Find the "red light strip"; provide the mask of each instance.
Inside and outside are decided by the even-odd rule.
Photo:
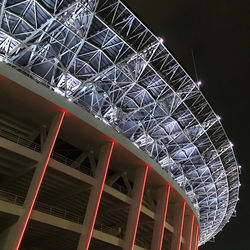
[[[195,249],[198,250],[199,236],[199,226],[197,225],[196,239],[196,244]]]
[[[51,154],[55,143],[59,132],[65,115],[65,110],[61,115],[60,121],[54,137],[53,140],[48,156],[45,163],[45,166],[43,170],[41,178],[39,182],[38,187],[35,193],[35,195],[29,210],[28,213],[24,226],[22,230],[22,232],[17,245],[16,250],[18,250],[22,241],[23,237],[25,231],[29,220],[34,206],[35,202],[41,186],[45,173],[47,169],[48,164],[50,159]]]
[[[101,185],[100,193],[98,198],[97,205],[94,215],[93,224],[92,222],[90,234],[88,239],[87,248],[85,249],[89,249],[89,247],[91,240],[94,229],[94,227],[98,211],[101,199],[101,198],[103,191],[105,182],[108,169],[109,165],[113,150],[114,146],[114,141],[113,141],[111,146],[107,162],[105,169],[104,177]]]
[[[181,244],[182,236],[184,221],[184,218],[186,205],[186,201],[184,201],[182,214],[181,227],[180,233],[179,242],[178,250],[182,249],[181,248]]]
[[[143,185],[140,199],[140,203],[137,216],[136,220],[136,224],[134,233],[133,237],[131,250],[135,249],[134,248],[135,241],[136,237],[137,229],[139,221],[139,219],[142,203],[144,191],[147,177],[148,170],[149,166],[147,164],[146,168],[143,181]]]
[[[191,231],[190,239],[189,246],[189,250],[191,250],[192,246],[192,241],[193,233],[194,225],[194,221],[195,215],[193,214],[192,218]]]
[[[167,196],[165,209],[164,216],[164,222],[162,226],[162,230],[160,242],[160,249],[162,248],[163,238],[164,234],[165,224],[167,214],[169,199],[171,186],[169,184],[168,186],[168,191]]]

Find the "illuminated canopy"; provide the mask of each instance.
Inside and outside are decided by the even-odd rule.
[[[225,225],[235,210],[239,191],[239,170],[231,144],[218,118],[202,94],[198,86],[183,69],[162,43],[162,39],[158,38],[119,0],[77,0],[2,0],[0,18],[0,50],[1,60],[19,70],[45,86],[85,109],[123,135],[157,162],[168,172],[185,191],[192,202],[200,217],[201,229],[200,246],[216,235]]]

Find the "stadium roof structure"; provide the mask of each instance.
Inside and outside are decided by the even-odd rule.
[[[119,0],[77,0],[2,0],[0,16],[0,60],[21,71],[41,84],[63,96],[86,110],[124,136],[160,164],[185,191],[198,213],[201,227],[200,245],[212,238],[224,227],[234,213],[239,193],[239,168],[230,142],[220,122],[220,118],[214,112],[199,89],[198,84],[194,82],[163,44],[161,39],[156,36]]]

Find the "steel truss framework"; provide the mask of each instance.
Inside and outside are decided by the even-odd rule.
[[[192,202],[200,217],[201,229],[200,245],[212,238],[223,228],[235,210],[239,191],[239,170],[231,144],[218,118],[202,94],[198,86],[183,69],[157,37],[119,0],[14,0],[1,0],[0,27],[0,46],[1,60],[11,65],[57,93],[85,109],[126,137],[138,147],[145,152],[165,169],[185,191]]]

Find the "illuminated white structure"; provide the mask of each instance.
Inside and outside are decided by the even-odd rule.
[[[1,4],[0,29],[0,52],[2,64],[6,64],[23,73],[37,83],[56,93],[62,99],[85,110],[123,136],[146,154],[172,177],[186,193],[198,217],[200,225],[200,246],[212,238],[224,227],[234,212],[239,192],[239,169],[231,144],[220,122],[220,118],[214,112],[202,94],[198,86],[173,57],[163,44],[163,40],[157,37],[119,0],[98,1],[94,0],[85,1],[27,0],[19,1],[3,0]]]

